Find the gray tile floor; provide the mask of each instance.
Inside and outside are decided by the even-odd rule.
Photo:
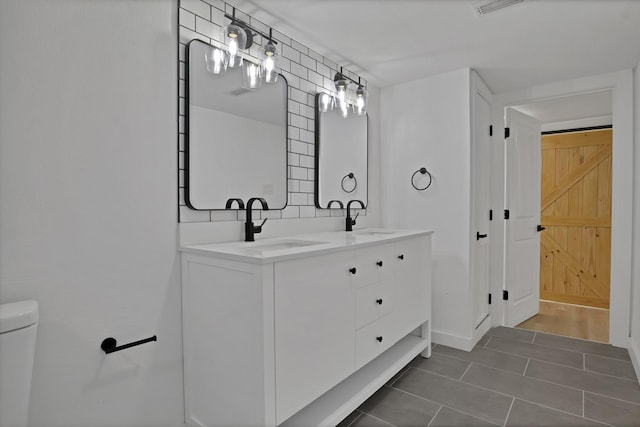
[[[434,345],[431,359],[416,358],[382,388],[341,423],[338,427],[479,426],[601,426],[640,427],[640,388],[626,349],[617,348],[604,344],[524,330],[499,327],[489,331],[470,353],[439,345]]]

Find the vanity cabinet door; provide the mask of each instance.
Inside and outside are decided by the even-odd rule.
[[[428,268],[431,264],[431,253],[430,236],[424,236],[396,242],[395,266],[396,300],[396,309],[394,313],[398,330],[404,333],[414,329],[430,318],[431,306],[431,272]]]
[[[393,243],[388,243],[356,249],[356,254],[355,252],[357,272],[354,276],[356,287],[361,287],[373,284],[382,281],[388,281],[392,279],[393,275],[393,263],[394,247]]]
[[[275,336],[276,418],[278,424],[285,420],[341,381],[353,372],[355,367],[355,327],[353,275],[350,270],[354,265],[353,250],[275,263]]]

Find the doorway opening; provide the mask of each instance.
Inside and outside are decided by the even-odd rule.
[[[541,126],[540,151],[540,200],[538,228],[539,246],[539,303],[537,314],[515,325],[520,328],[601,342],[609,342],[611,243],[612,103],[610,90],[515,106],[516,110],[537,120]]]

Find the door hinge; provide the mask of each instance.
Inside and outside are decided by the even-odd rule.
[[[488,304],[491,304],[492,302],[492,295],[490,292],[488,295]]]
[[[503,290],[503,300],[505,300],[505,301],[509,299],[509,292],[507,290]]]
[[[492,136],[493,134],[493,127],[491,124],[489,127],[489,136]]]
[[[489,221],[492,221],[493,219],[493,210],[489,210]]]
[[[505,139],[510,137],[510,128],[508,127],[507,126],[504,130],[504,135]]]
[[[510,218],[510,213],[509,209],[505,209],[504,212],[504,218],[505,220],[509,220]]]

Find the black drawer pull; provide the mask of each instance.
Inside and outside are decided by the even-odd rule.
[[[488,234],[480,234],[480,232],[477,232],[476,237],[477,240],[481,240],[480,239],[488,237]]]
[[[355,269],[357,268],[353,267],[349,269],[350,272],[355,275],[357,270]]]
[[[404,255],[402,254],[398,256],[398,259],[403,260],[404,259]]]
[[[383,337],[381,336],[377,336],[376,339],[378,342],[382,342],[383,341]]]
[[[377,304],[382,305],[383,301],[383,299],[377,299],[376,302]]]
[[[375,263],[380,267],[384,266],[383,265],[383,261],[379,261]]]

